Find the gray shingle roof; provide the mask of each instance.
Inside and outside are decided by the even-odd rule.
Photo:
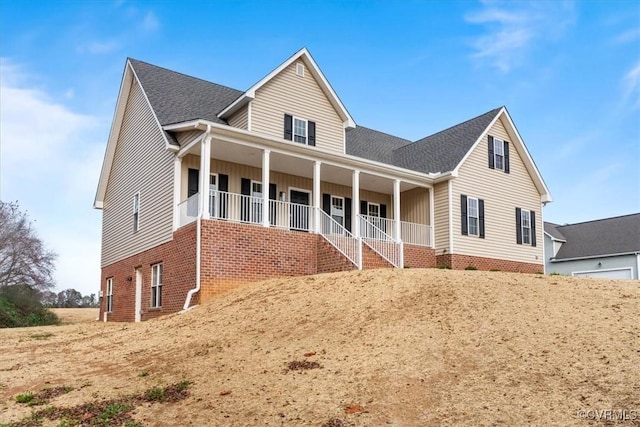
[[[394,164],[408,169],[429,173],[445,172],[453,170],[459,163],[502,108],[497,108],[479,116],[402,147],[394,151]]]
[[[565,238],[557,228],[560,225],[548,222],[544,222],[544,231],[550,235],[555,239],[564,241],[566,240]]]
[[[363,158],[389,164],[393,164],[394,154],[394,150],[403,146],[411,143],[411,141],[397,137],[361,126],[346,130],[346,153],[352,155]]]
[[[128,58],[152,106],[161,125],[165,125],[198,119],[204,119],[214,122],[226,124],[226,122],[218,118],[217,114],[241,95],[241,91],[192,77],[134,59]]]
[[[604,255],[634,252],[640,252],[640,213],[580,223],[559,226],[555,227],[566,239],[557,254],[555,259],[565,259]]]
[[[355,156],[425,173],[434,172],[446,172],[454,169],[501,109],[497,108],[486,113],[415,142],[361,126],[346,131],[346,153]],[[161,125],[168,125],[192,120],[203,119],[222,124],[227,124],[224,120],[217,118],[218,114],[245,92],[189,76],[134,59],[128,58]],[[178,144],[171,134],[167,134],[171,143]]]

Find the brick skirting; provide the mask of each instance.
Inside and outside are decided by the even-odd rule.
[[[435,250],[429,247],[404,244],[404,267],[413,268],[432,268],[436,266],[436,261]]]
[[[101,288],[103,295],[100,305],[100,320],[104,319],[107,297],[106,278],[113,278],[113,311],[107,314],[107,320],[133,322],[135,318],[135,295],[136,279],[135,268],[141,268],[142,278],[141,319],[146,320],[179,311],[183,308],[187,292],[195,286],[196,278],[196,224],[194,223],[180,229],[173,234],[173,240],[102,268],[101,277]],[[163,262],[162,308],[151,308],[151,266],[159,262]],[[198,304],[198,295],[194,295],[192,304]]]
[[[454,254],[436,255],[436,263],[437,267],[461,270],[472,267],[478,270],[490,271],[491,270],[511,272],[532,273],[542,273],[545,267],[541,264],[527,263],[500,259]]]

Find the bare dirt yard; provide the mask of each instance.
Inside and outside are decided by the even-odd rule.
[[[441,425],[498,426],[537,426],[640,425],[640,283],[497,272],[388,269],[271,280],[241,288],[183,314],[177,314],[139,324],[120,324],[82,321],[61,326],[0,330],[0,425],[249,426],[436,426]],[[15,401],[20,399],[42,404],[33,406]],[[39,417],[26,418],[48,407]],[[112,403],[124,398],[127,405]]]

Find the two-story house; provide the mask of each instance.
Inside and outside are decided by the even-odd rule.
[[[543,272],[542,205],[552,199],[506,108],[501,107],[415,142],[357,125],[307,50],[303,48],[246,91],[235,90],[129,58],[126,63],[94,205],[103,211],[101,315],[105,320],[139,321],[188,308],[242,283],[273,277],[379,267],[435,267],[492,269],[528,272]]]

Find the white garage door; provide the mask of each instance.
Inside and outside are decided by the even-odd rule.
[[[632,279],[632,271],[629,267],[624,269],[606,270],[588,271],[576,272],[572,273],[573,276],[577,276],[598,278],[621,279]]]

